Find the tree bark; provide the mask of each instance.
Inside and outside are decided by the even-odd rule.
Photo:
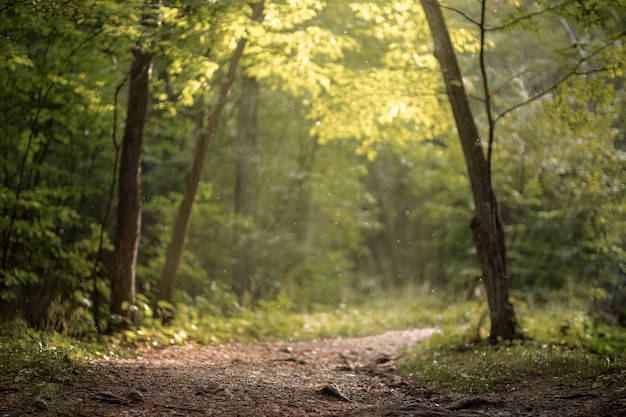
[[[252,228],[256,220],[257,202],[258,198],[256,140],[257,118],[259,87],[256,79],[245,76],[243,80],[241,103],[239,109],[239,120],[238,127],[235,196],[235,213],[242,218],[246,218],[252,221]],[[253,250],[253,246],[249,234],[250,228],[240,224],[235,231],[235,240],[234,244],[235,252],[233,268],[233,288],[241,303],[245,305],[254,303],[256,290],[256,265]]]
[[[113,258],[111,274],[111,286],[110,309],[111,314],[122,316],[126,313],[123,308],[124,302],[135,303],[135,295],[136,263],[141,224],[141,158],[142,144],[149,97],[149,87],[152,65],[152,54],[137,45],[132,51],[133,61],[130,73],[130,80],[128,109],[120,159],[117,219],[114,241],[115,247]]]
[[[498,209],[497,200],[492,187],[489,162],[485,157],[479,134],[462,81],[462,76],[439,3],[435,0],[420,0],[434,41],[434,54],[440,65],[450,104],[453,112],[467,167],[475,206],[474,218],[471,223],[473,238],[481,268],[489,306],[491,325],[489,341],[496,344],[499,340],[512,340],[520,336],[518,332],[517,323],[513,307],[509,299],[510,282],[506,269],[506,256],[504,232]]]

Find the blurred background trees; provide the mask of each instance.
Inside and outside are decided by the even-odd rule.
[[[291,300],[293,309],[311,309],[371,298],[385,292],[410,288],[453,298],[476,296],[481,277],[469,229],[473,208],[464,162],[420,7],[411,1],[378,2],[297,0],[265,2],[263,22],[252,22],[253,10],[246,2],[165,1],[159,6],[160,26],[155,29],[149,104],[142,149],[142,222],[136,269],[136,300],[122,304],[124,312],[146,314],[156,302],[166,256],[199,136],[206,134],[207,118],[215,108],[228,64],[240,38],[248,39],[234,81],[224,105],[194,202],[191,223],[176,282],[173,304],[184,303],[206,314],[230,314],[272,299]],[[117,198],[109,192],[116,181],[129,84],[124,81],[131,66],[131,51],[142,31],[141,9],[121,1],[72,1],[10,2],[0,9],[0,123],[1,207],[0,216],[0,309],[3,322],[21,318],[33,327],[55,329],[78,335],[105,328],[109,317],[110,285]],[[515,298],[546,302],[556,289],[567,296],[587,296],[601,319],[625,325],[626,233],[626,150],[623,64],[625,3],[588,1],[569,2],[488,1],[486,65],[498,128],[493,151],[493,179],[507,235],[509,270]],[[482,132],[487,130],[477,57],[478,33],[469,21],[477,11],[475,1],[441,1],[465,78],[464,82]],[[254,115],[244,113],[252,90],[256,96],[256,127],[252,133]]]

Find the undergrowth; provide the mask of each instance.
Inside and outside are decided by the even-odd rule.
[[[445,309],[440,324],[441,331],[429,340],[410,349],[401,360],[401,372],[414,378],[433,389],[469,395],[477,395],[504,389],[512,389],[536,381],[543,381],[553,385],[565,385],[588,389],[613,387],[626,395],[626,329],[595,324],[579,308],[554,305],[529,308],[521,302],[516,306],[526,339],[494,346],[486,343],[488,320],[478,326],[483,311],[474,303],[457,303]],[[456,324],[451,321],[454,316],[462,319]]]
[[[436,389],[471,394],[485,393],[503,386],[513,386],[537,378],[559,383],[597,387],[612,385],[624,387],[626,378],[626,328],[595,325],[579,306],[562,303],[530,307],[518,301],[516,308],[526,339],[518,342],[493,346],[480,342],[486,338],[489,323],[485,314],[486,306],[475,301],[450,303],[434,296],[395,296],[374,298],[358,305],[342,305],[337,308],[301,311],[287,298],[264,302],[255,310],[241,309],[238,313],[225,316],[206,311],[193,305],[178,304],[176,319],[167,327],[162,326],[147,306],[139,306],[144,315],[140,326],[107,337],[95,335],[80,340],[54,333],[34,331],[19,323],[0,328],[0,377],[12,383],[27,383],[32,380],[59,381],[79,375],[85,364],[94,359],[113,359],[171,345],[189,343],[212,344],[230,341],[279,340],[302,340],[319,338],[363,336],[396,329],[437,327],[441,332],[408,351],[401,361],[401,371]]]
[[[178,304],[176,311],[176,317],[169,327],[163,327],[158,319],[154,318],[148,306],[139,310],[148,313],[138,328],[128,330],[122,333],[119,342],[147,348],[179,344],[192,341],[204,344],[211,344],[232,341],[272,340],[302,340],[331,337],[352,337],[369,335],[393,329],[402,329],[434,326],[437,319],[433,312],[441,309],[441,301],[434,298],[423,298],[417,304],[413,298],[380,297],[360,305],[341,305],[334,309],[324,308],[312,311],[300,311],[288,297],[279,297],[275,300],[263,301],[256,309],[241,309],[236,315],[224,316],[205,311],[192,305]]]
[[[70,378],[87,375],[81,371],[89,359],[102,356],[99,352],[105,345],[96,344],[79,341],[57,333],[36,331],[29,329],[18,335],[11,335],[5,330],[0,337],[0,378],[11,383],[28,383],[34,380],[45,382],[62,382]]]

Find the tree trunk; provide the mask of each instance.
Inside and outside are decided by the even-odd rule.
[[[233,83],[238,63],[243,53],[246,41],[245,39],[240,39],[230,62],[228,73],[223,81],[216,105],[208,119],[208,125],[205,130],[200,127],[192,164],[188,173],[186,189],[177,217],[171,240],[167,248],[165,264],[157,291],[157,312],[166,325],[173,317],[174,294],[179,270],[192,217],[192,209],[202,177],[203,170],[208,157],[211,144],[217,130],[221,114],[225,106],[230,88]]]
[[[124,302],[135,303],[135,270],[141,225],[141,151],[149,97],[149,87],[152,65],[152,54],[138,46],[132,49],[134,60],[131,66],[128,109],[120,159],[117,221],[114,240],[115,248],[113,255],[111,275],[111,287],[110,312],[114,315],[124,316],[123,306]]]
[[[434,42],[434,55],[440,64],[448,96],[454,116],[466,163],[475,205],[474,217],[471,223],[473,238],[482,272],[488,300],[491,323],[489,340],[493,343],[503,340],[512,340],[519,336],[514,309],[509,299],[510,283],[506,270],[506,256],[504,232],[491,182],[489,163],[485,157],[477,127],[472,114],[466,92],[463,86],[461,73],[440,6],[436,0],[420,0],[426,16]]]
[[[258,83],[254,78],[244,77],[243,81],[241,102],[239,112],[239,122],[238,127],[235,196],[235,213],[242,218],[246,218],[252,221],[251,227],[254,227],[258,195],[257,176],[256,143],[257,113],[259,88]],[[249,235],[250,228],[240,224],[235,231],[233,277],[233,288],[243,305],[254,304],[256,288],[256,268],[252,242]]]
[[[193,161],[188,174],[186,190],[179,211],[174,228],[172,238],[167,248],[165,264],[157,291],[157,312],[165,325],[173,319],[174,313],[174,292],[191,221],[192,209],[212,142],[217,130],[222,112],[226,104],[229,92],[234,80],[238,64],[245,48],[246,38],[241,38],[238,43],[231,59],[227,74],[222,83],[217,102],[208,119],[208,125],[206,129],[201,129],[197,141]],[[262,15],[263,9],[263,2],[253,5],[253,20]]]

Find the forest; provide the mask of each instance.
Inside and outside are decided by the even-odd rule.
[[[181,318],[230,317],[277,302],[292,312],[313,312],[376,300],[384,294],[414,293],[434,296],[446,302],[472,300],[488,304],[492,323],[506,316],[503,328],[491,328],[492,337],[516,338],[515,307],[582,299],[592,320],[617,327],[626,325],[626,118],[623,59],[626,46],[626,3],[622,0],[451,0],[443,1],[269,0],[256,2],[204,0],[147,0],[139,3],[108,0],[12,0],[0,6],[0,125],[1,204],[0,209],[0,318],[3,325],[18,322],[31,329],[60,332],[78,338],[137,327],[149,321],[171,324]],[[490,220],[489,245],[480,247],[480,219],[484,212]],[[441,59],[458,61],[458,77]],[[470,125],[472,146],[459,141]],[[451,45],[436,52],[441,33]],[[434,11],[445,17],[445,26],[437,26]],[[483,160],[474,175],[475,156]]]
[[[49,416],[192,415],[388,416],[625,415],[626,402],[626,0],[140,0],[4,0],[0,10],[0,414]]]

